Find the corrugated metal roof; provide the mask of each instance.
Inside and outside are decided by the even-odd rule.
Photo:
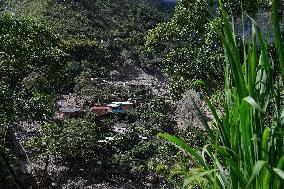
[[[114,104],[121,105],[119,104],[124,105],[133,105],[133,103],[131,102],[126,101],[128,102],[112,102],[112,104]]]
[[[111,108],[107,106],[104,106],[100,107],[92,107],[91,110],[96,110],[105,109],[109,109]]]
[[[114,104],[112,103],[113,104],[109,104],[106,106],[114,108],[119,107],[119,105],[118,104]]]
[[[59,111],[65,113],[71,113],[80,112],[81,110],[81,108],[67,107],[63,107],[65,108],[59,108]]]

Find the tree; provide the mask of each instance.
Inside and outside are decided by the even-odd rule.
[[[54,116],[53,105],[53,98],[56,92],[60,91],[60,85],[64,78],[62,71],[65,65],[65,55],[61,49],[61,42],[59,38],[51,32],[48,28],[29,19],[17,19],[8,13],[0,16],[0,75],[1,79],[0,86],[0,99],[1,103],[0,107],[1,139],[0,143],[1,149],[0,157],[17,185],[21,188],[24,188],[16,177],[14,170],[8,157],[12,154],[18,153],[19,149],[21,146],[17,141],[14,135],[14,129],[12,126],[15,122],[24,121],[42,121],[50,119]],[[16,145],[18,149],[13,149]]]
[[[162,58],[162,67],[167,75],[173,80],[172,88],[174,93],[177,94],[182,90],[184,85],[196,80],[203,80],[208,86],[215,86],[221,82],[223,59],[218,41],[216,35],[213,31],[211,22],[210,21],[210,11],[213,7],[215,1],[207,0],[196,1],[190,0],[184,0],[177,3],[175,14],[172,19],[168,22],[160,24],[155,28],[148,32],[146,44],[146,51],[155,54]]]

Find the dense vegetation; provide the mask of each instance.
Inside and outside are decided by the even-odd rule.
[[[171,88],[172,95],[175,100],[181,98],[181,93],[187,89],[193,87],[196,83],[202,83],[206,85],[204,92],[212,92],[211,88],[215,91],[223,85],[224,71],[223,73],[224,59],[222,45],[214,29],[217,25],[221,26],[220,20],[221,18],[220,12],[217,7],[216,1],[210,0],[202,0],[198,1],[190,0],[178,1],[174,15],[169,22],[160,23],[158,26],[148,32],[145,47],[146,51],[150,57],[158,57],[162,60],[160,66],[168,76],[172,79]],[[237,19],[241,16],[241,6],[247,14],[252,16],[262,9],[267,10],[270,6],[270,1],[241,0],[235,1],[224,1],[226,10]],[[240,37],[238,32],[237,40],[239,44],[242,40]]]
[[[137,110],[126,113],[122,115],[107,115],[98,117],[92,113],[83,118],[77,119],[56,120],[52,122],[47,123],[40,128],[41,135],[33,138],[26,143],[27,147],[33,149],[37,149],[38,158],[45,158],[45,168],[48,169],[49,164],[55,161],[57,165],[62,164],[70,168],[69,175],[79,172],[82,176],[91,179],[96,179],[96,182],[103,181],[107,178],[123,182],[127,182],[129,179],[137,182],[148,174],[137,168],[141,165],[145,165],[145,161],[153,157],[157,152],[157,148],[160,142],[157,140],[156,133],[161,132],[174,133],[173,126],[174,122],[169,104],[165,103],[160,99],[150,101],[147,105],[139,107]],[[118,128],[121,123],[128,125],[128,129],[121,133],[114,131],[114,128]],[[134,168],[139,170],[133,173]],[[41,183],[49,185],[49,183]]]
[[[179,0],[175,6],[156,0],[5,0],[0,2],[0,168],[0,188],[80,188],[101,187],[107,183],[110,187],[177,188],[284,188],[283,90],[284,76],[283,42],[280,22],[283,18],[283,0],[235,0],[231,1],[199,0]],[[175,102],[182,98],[184,92],[192,88],[201,91],[200,99],[205,102],[198,102],[190,96],[192,105],[199,116],[203,127],[198,129],[192,119],[188,125],[181,125],[176,117],[177,112]],[[156,75],[163,75],[171,80],[169,93],[172,98],[155,93],[153,83],[149,86],[138,84],[116,84],[126,81],[131,75],[134,68]],[[235,19],[247,24],[244,20],[253,18],[258,12],[272,13],[273,35],[265,35],[262,29],[252,20],[251,38],[235,29],[239,23],[230,22]],[[91,112],[93,107],[103,107],[112,102],[133,100],[133,96],[137,101],[128,110],[117,112],[113,111],[102,114]],[[69,108],[73,110],[80,109],[79,113],[65,116],[60,109]],[[122,73],[126,68],[130,69],[126,74]]]
[[[64,69],[65,62],[64,60],[65,54],[60,47],[60,39],[55,36],[50,30],[28,19],[22,20],[17,20],[9,14],[1,15],[0,23],[1,27],[1,60],[0,58],[1,87],[1,159],[8,171],[13,174],[12,168],[10,167],[9,158],[10,154],[6,146],[10,147],[14,146],[14,129],[13,125],[16,121],[23,120],[29,121],[33,120],[38,121],[44,121],[49,119],[53,114],[53,102],[54,94],[58,92],[63,88],[59,85],[64,82]]]
[[[172,8],[155,1],[54,1],[17,1],[10,0],[1,2],[0,38],[1,42],[0,72],[1,78],[1,110],[0,114],[1,124],[1,163],[0,186],[6,188],[25,188],[29,186],[52,185],[47,181],[48,176],[32,168],[33,179],[28,175],[24,175],[21,162],[27,163],[31,167],[29,155],[32,161],[44,161],[47,170],[50,163],[60,161],[68,163],[71,170],[69,175],[85,166],[85,176],[94,172],[101,178],[111,178],[115,171],[123,173],[119,178],[123,180],[133,179],[131,171],[135,164],[128,163],[133,159],[138,159],[145,161],[156,153],[152,145],[152,137],[161,131],[166,132],[172,121],[168,111],[162,104],[160,116],[157,109],[150,109],[152,96],[147,97],[150,107],[141,108],[141,115],[134,112],[127,115],[107,116],[98,120],[95,115],[87,115],[80,119],[58,120],[54,117],[56,109],[55,103],[60,95],[75,91],[82,95],[91,95],[92,99],[84,105],[88,109],[88,103],[101,102],[110,102],[109,96],[116,98],[112,93],[120,94],[119,98],[126,95],[119,92],[126,90],[111,86],[102,88],[89,82],[91,78],[101,77],[107,77],[110,72],[134,60],[140,65],[143,57],[140,51],[144,43],[144,37],[148,29],[165,20],[170,16]],[[37,137],[27,141],[26,140],[24,148],[16,136],[18,124],[42,125],[41,129],[37,131]],[[113,125],[123,121],[129,124],[130,131],[123,138],[110,143],[98,143],[106,137],[120,138],[113,130]],[[144,119],[149,119],[149,129],[145,130],[138,129],[145,123]],[[131,93],[130,90],[127,95],[140,95],[144,94],[143,90]],[[25,152],[25,147],[36,153],[36,155]],[[139,136],[148,138],[145,143],[141,142]],[[108,167],[121,166],[113,172]],[[147,118],[141,117],[144,110]],[[128,147],[122,144],[128,141]],[[75,153],[78,147],[83,149]],[[65,147],[71,143],[70,149]]]
[[[243,44],[244,48],[240,53],[232,25],[229,21],[228,17],[221,0],[219,0],[224,25],[224,29],[220,30],[216,27],[214,28],[222,42],[226,58],[225,71],[225,78],[224,101],[220,115],[216,114],[218,109],[207,99],[206,100],[214,117],[210,125],[205,120],[206,118],[200,109],[196,106],[204,125],[210,136],[212,142],[206,144],[200,150],[194,148],[183,141],[176,137],[165,134],[158,135],[170,141],[185,152],[188,156],[189,161],[194,165],[189,169],[183,161],[178,168],[174,167],[176,176],[183,179],[181,181],[176,178],[175,183],[180,187],[190,187],[196,185],[205,188],[283,188],[284,171],[283,162],[284,158],[283,139],[283,92],[284,65],[283,58],[283,44],[281,37],[277,5],[277,1],[273,0],[273,11],[274,43],[277,55],[277,59],[271,60],[269,56],[268,46],[269,40],[264,38],[258,25],[253,23],[254,29],[252,35],[247,44]],[[275,67],[270,65],[273,61],[280,66],[280,70],[274,69]]]
[[[7,10],[11,11],[17,16],[22,17],[29,16],[52,27],[55,33],[59,34],[62,39],[66,41],[68,48],[76,48],[70,50],[75,53],[76,60],[80,62],[73,66],[83,68],[82,75],[89,75],[95,77],[106,77],[110,70],[117,69],[130,60],[135,60],[136,64],[141,64],[141,59],[145,59],[141,55],[141,50],[144,43],[144,37],[148,29],[155,27],[159,23],[168,19],[172,13],[172,7],[164,6],[161,2],[153,0],[151,1],[146,0],[138,1],[128,0],[116,1],[112,0],[102,1],[100,0],[96,1],[92,0],[76,1],[71,0],[65,1],[50,0],[46,1],[15,1],[11,0],[6,2]]]

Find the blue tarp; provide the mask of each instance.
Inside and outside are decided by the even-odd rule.
[[[118,109],[112,109],[112,113],[124,113],[125,111],[126,110]]]

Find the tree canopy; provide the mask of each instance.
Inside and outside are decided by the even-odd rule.
[[[146,51],[160,55],[162,57],[162,67],[168,76],[173,79],[172,89],[175,94],[180,94],[179,90],[188,83],[197,80],[202,80],[210,86],[216,86],[216,83],[220,83],[222,75],[222,56],[219,43],[216,38],[213,27],[210,20],[211,16],[210,11],[215,3],[210,0],[192,1],[194,0],[184,0],[178,2],[175,10],[175,14],[171,20],[171,21],[159,24],[158,26],[148,32],[146,46]]]
[[[40,116],[41,111],[36,108],[36,101],[44,100],[47,97],[44,95],[51,95],[55,92],[61,90],[61,84],[64,79],[63,69],[65,65],[65,54],[61,48],[61,40],[55,35],[48,28],[29,19],[17,19],[9,14],[4,14],[0,19],[0,40],[1,44],[0,51],[0,65],[1,85],[5,90],[6,95],[2,97],[8,99],[2,101],[6,103],[5,107],[13,111],[12,117],[17,116],[13,113],[19,112],[18,113],[24,116],[24,112],[36,113]],[[31,112],[29,110],[29,108],[35,109]],[[1,115],[8,113],[3,109],[0,110],[6,112]]]
[[[164,71],[172,80],[172,90],[174,98],[180,98],[180,92],[187,88],[191,87],[196,83],[205,83],[207,91],[211,89],[216,90],[223,82],[223,64],[224,62],[222,46],[216,33],[215,28],[221,27],[222,23],[220,19],[220,12],[218,8],[218,1],[210,0],[202,0],[198,1],[192,0],[182,0],[177,3],[174,15],[169,22],[160,23],[153,29],[148,32],[146,39],[145,49],[149,56],[159,57],[161,61],[160,65]],[[254,0],[250,0],[246,1],[242,0],[237,0],[225,2],[225,7],[229,12],[231,14],[237,18],[240,17],[241,12],[240,8],[243,7],[243,9],[247,14],[252,15],[260,9],[263,8],[268,8],[270,5],[270,1]]]

